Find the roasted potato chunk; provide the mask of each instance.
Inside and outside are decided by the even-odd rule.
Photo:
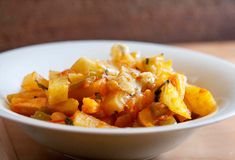
[[[69,99],[63,102],[58,103],[52,106],[49,106],[51,107],[49,108],[55,112],[61,112],[69,116],[73,115],[76,111],[78,108],[79,103],[78,102],[76,99],[70,98]]]
[[[104,101],[101,106],[104,111],[107,115],[111,115],[116,112],[120,112],[124,110],[125,105],[129,97],[130,96],[126,93],[121,91],[117,91],[119,92],[115,92],[111,93],[105,97]]]
[[[46,106],[47,106],[47,98],[36,98],[32,99],[21,99],[21,101],[18,100],[18,101],[11,104],[10,107],[13,111],[23,115],[31,116],[32,115],[37,111],[41,109]]]
[[[34,90],[30,91],[24,91],[19,93],[7,95],[7,98],[10,103],[12,103],[12,99],[16,98],[31,99],[41,97],[46,97],[46,93],[42,90]]]
[[[186,88],[185,96],[184,100],[187,105],[191,111],[201,116],[204,116],[209,114],[215,111],[217,107],[216,102],[213,96],[210,92],[211,91],[205,90],[207,89],[197,87],[192,85],[188,85]]]
[[[167,106],[160,102],[153,102],[152,104],[145,108],[141,111],[139,112],[138,117],[139,122],[144,126],[149,127],[160,125],[161,124],[157,124],[157,120],[162,116],[166,115],[166,117],[168,117],[168,113],[170,113],[170,112]]]
[[[82,57],[74,63],[71,68],[72,70],[82,74],[85,75],[89,75],[87,74],[94,73],[94,74],[97,73],[98,75],[98,72],[102,72],[103,70],[98,64],[95,60],[92,60],[85,57]]]
[[[160,96],[160,102],[161,102],[168,106],[168,107],[171,111],[184,117],[188,119],[191,119],[191,114],[189,110],[183,100],[180,96],[178,92],[174,86],[169,82],[170,83],[166,83],[162,88],[162,90]]]
[[[179,95],[181,99],[184,99],[186,84],[187,86],[187,80],[186,76],[182,75],[183,74],[175,73],[177,74],[173,74],[170,78],[171,83],[174,85],[177,90]]]
[[[96,118],[78,110],[74,115],[73,125],[82,127],[91,128],[114,128],[114,127]]]
[[[84,113],[91,114],[97,113],[100,109],[100,104],[95,101],[94,99],[88,98],[83,98],[83,101],[82,110]]]
[[[35,72],[33,72],[29,74],[24,77],[23,81],[21,86],[23,90],[27,91],[31,90],[35,90],[46,89],[48,88],[48,81],[44,78]]]
[[[57,103],[59,103],[67,100],[68,98],[69,83],[67,78],[65,77],[58,77],[60,78],[53,79],[49,81],[48,96],[49,105],[53,106],[54,105]]]

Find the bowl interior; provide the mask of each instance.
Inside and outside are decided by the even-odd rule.
[[[18,92],[23,76],[35,70],[46,78],[49,70],[56,70],[60,71],[70,67],[79,57],[84,56],[91,58],[107,59],[109,56],[111,46],[115,43],[123,43],[129,46],[131,51],[140,51],[143,56],[151,56],[157,54],[164,53],[167,59],[172,59],[175,70],[187,75],[189,82],[208,89],[213,93],[219,106],[218,111],[212,115],[196,120],[180,124],[178,128],[191,126],[192,127],[210,123],[229,117],[235,114],[235,104],[234,100],[235,96],[235,69],[234,65],[220,59],[202,54],[194,51],[156,44],[125,41],[76,41],[72,42],[62,42],[31,46],[13,50],[0,54],[0,115],[24,123],[36,123],[42,125],[48,125],[48,123],[42,122],[37,122],[37,120],[32,120],[32,122],[25,122],[28,118],[14,113],[9,110],[4,97],[8,94]],[[156,127],[157,128],[173,129],[177,128],[177,124],[176,126]],[[53,125],[58,127],[58,125],[54,124]],[[16,116],[18,118],[12,118]]]

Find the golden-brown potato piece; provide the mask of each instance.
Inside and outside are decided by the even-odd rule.
[[[76,61],[72,66],[71,68],[72,70],[82,74],[85,75],[86,75],[90,72],[98,72],[100,68],[101,69],[102,69],[96,62],[96,61],[89,59],[85,57],[82,57]]]
[[[67,100],[68,98],[69,83],[67,78],[65,77],[58,77],[60,78],[56,78],[49,81],[48,95],[48,99],[49,105],[56,105],[54,104],[59,103]]]
[[[100,104],[95,101],[94,99],[88,98],[83,98],[83,101],[82,110],[84,113],[91,114],[97,113],[100,109]]]
[[[78,110],[74,115],[73,125],[74,124],[76,126],[84,127],[89,128],[114,128],[114,127],[94,117],[84,113]]]
[[[157,126],[155,125],[160,125],[162,124],[157,124],[156,121],[159,117],[164,116],[168,117],[168,113],[170,113],[170,111],[167,106],[160,102],[153,102],[152,104],[145,108],[141,111],[139,112],[138,117],[139,122],[144,126],[148,127]],[[164,121],[166,119],[165,117]]]
[[[187,79],[185,75],[177,73],[176,73],[174,74],[170,77],[171,84],[172,83],[174,85],[178,92],[181,99],[184,99],[186,84],[187,86]]]
[[[154,123],[154,116],[152,114],[151,110],[148,108],[143,109],[140,113],[139,111],[138,118],[139,122],[144,126],[148,127],[152,127],[154,126],[153,121]]]
[[[79,104],[77,100],[72,98],[69,98],[69,99],[63,102],[55,104],[56,105],[50,106],[48,107],[55,112],[61,112],[69,116],[73,115],[76,111],[77,111],[78,107]]]
[[[188,85],[186,88],[185,97],[184,101],[192,112],[197,114],[201,116],[204,116],[209,114],[215,111],[217,107],[216,106],[216,102],[213,96],[210,92],[211,91],[205,90],[207,89],[197,87],[192,85]]]
[[[105,97],[104,101],[101,106],[104,111],[107,115],[111,115],[116,112],[120,112],[124,110],[125,105],[129,97],[130,96],[126,93],[122,91],[119,91],[111,93]]]
[[[24,77],[23,81],[21,86],[23,90],[27,91],[30,90],[34,90],[47,89],[48,87],[48,81],[41,76],[35,72],[33,72],[29,74]]]
[[[173,116],[169,116],[167,117],[163,120],[159,120],[158,125],[163,126],[168,125],[177,124],[177,123],[174,117]]]
[[[96,93],[102,93],[103,88],[107,87],[106,86],[106,80],[102,78],[102,79],[97,80],[92,83],[89,83],[86,87],[86,80],[82,80],[82,81],[76,84],[72,85],[70,85],[69,90],[69,96],[70,98],[74,98],[80,101],[78,102],[81,102],[84,97],[90,97]]]
[[[55,79],[59,77],[60,76],[60,72],[56,71],[54,71],[50,70],[49,73],[49,80]]]
[[[191,119],[191,114],[183,100],[179,95],[178,92],[174,86],[169,82],[170,83],[166,83],[162,88],[162,91],[160,95],[160,102],[161,102],[168,106],[168,107],[171,111],[184,117],[188,119]]]
[[[10,103],[13,103],[11,102],[13,98],[18,98],[31,99],[39,97],[46,97],[46,93],[42,90],[34,90],[30,91],[24,91],[19,93],[7,95],[7,98]]]
[[[85,77],[83,74],[79,73],[69,73],[68,76],[68,78],[71,83],[71,85],[79,83],[86,78]]]
[[[115,122],[115,126],[120,127],[128,127],[132,126],[133,122],[131,115],[127,113],[128,114],[124,114],[118,117]]]
[[[29,116],[33,115],[34,113],[42,108],[47,106],[47,98],[36,98],[32,99],[21,99],[21,102],[19,98],[18,101],[11,104],[10,105],[10,106],[13,111],[18,113],[21,114]]]

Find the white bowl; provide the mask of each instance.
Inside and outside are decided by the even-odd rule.
[[[163,45],[148,43],[124,41],[74,41],[72,42],[62,42],[37,45],[11,50],[0,54],[0,116],[15,122],[22,127],[25,132],[38,142],[63,153],[70,155],[89,158],[104,159],[142,159],[154,157],[175,147],[184,141],[196,128],[206,125],[228,118],[235,115],[235,69],[234,65],[220,59],[189,50]],[[165,53],[167,59],[172,59],[176,70],[187,75],[191,82],[212,91],[219,105],[219,110],[215,113],[199,119],[175,125],[149,128],[104,129],[84,128],[50,123],[26,117],[10,111],[5,100],[5,95],[18,91],[22,79],[25,74],[35,71],[47,77],[48,70],[62,70],[70,67],[72,63],[81,56],[86,56],[92,58],[108,58],[110,48],[115,42],[120,42],[129,46],[131,50],[140,50],[145,57],[159,53]],[[193,143],[192,145],[188,147],[193,147]]]

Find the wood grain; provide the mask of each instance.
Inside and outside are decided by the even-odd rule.
[[[234,125],[235,121],[235,117],[234,117],[212,125],[204,127],[200,129],[185,142],[181,145],[174,149],[169,152],[162,155],[154,160],[189,160],[235,160],[235,129]],[[4,120],[4,123],[0,118],[0,160],[17,160],[15,159],[23,160],[57,160],[59,159],[63,160],[67,160],[72,159],[67,157],[60,153],[50,150],[34,141],[23,132],[19,126],[12,122]],[[235,64],[235,41],[228,42],[199,43],[173,44],[178,46],[192,49],[205,52],[208,54],[217,56],[229,61]]]
[[[17,158],[14,147],[13,148],[12,142],[10,138],[6,129],[5,128],[5,124],[4,124],[2,119],[0,119],[0,159],[3,160],[16,160]]]
[[[66,0],[30,0],[26,1],[14,0],[0,0],[0,51],[26,45],[54,41],[69,40],[92,39],[121,39],[136,40],[167,43],[172,42],[204,41],[213,40],[227,40],[235,39],[235,0],[142,0],[69,0],[69,2]]]
[[[63,160],[67,160],[71,159],[66,157],[61,153],[59,153],[49,149],[44,146],[39,144],[30,138],[21,130],[21,128],[14,123],[10,121],[4,120],[4,121],[6,125],[6,130],[7,130],[9,134],[9,138],[11,139],[13,143],[12,145],[15,149],[15,154],[18,155],[18,160],[59,160],[57,159]]]

